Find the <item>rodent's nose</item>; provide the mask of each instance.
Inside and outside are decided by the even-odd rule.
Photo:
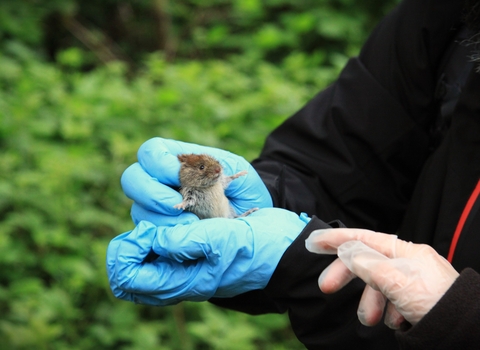
[[[220,167],[216,167],[215,169],[215,173],[220,173],[221,172],[221,168]]]

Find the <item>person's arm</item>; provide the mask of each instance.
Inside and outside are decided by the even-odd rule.
[[[399,239],[395,236],[361,229],[331,229],[314,231],[306,241],[307,249],[318,254],[337,254],[338,258],[319,276],[319,288],[326,293],[336,293],[357,276],[368,284],[359,303],[357,315],[360,321],[367,326],[375,325],[384,317],[384,322],[390,327],[397,330],[396,337],[402,349],[467,349],[479,346],[480,336],[477,330],[480,313],[480,275],[472,269],[467,268],[460,275],[449,262],[428,245],[416,244]]]
[[[344,226],[339,222],[332,222],[328,224],[314,216],[298,237],[287,250],[283,256],[266,288],[262,290],[252,291],[233,298],[213,298],[209,300],[216,305],[252,314],[256,314],[268,312],[284,312],[288,310],[290,320],[296,336],[308,349],[346,349],[351,348],[375,350],[394,349],[397,344],[393,333],[381,323],[375,327],[364,327],[358,320],[356,313],[359,296],[366,285],[359,279],[352,282],[349,286],[334,294],[325,294],[320,291],[317,282],[319,274],[334,261],[334,256],[312,254],[305,249],[305,241],[313,231],[320,229],[338,228]]]
[[[406,331],[397,331],[396,336],[398,341],[404,349],[420,349],[424,350],[431,349],[470,349],[477,348],[480,343],[480,334],[478,331],[478,320],[480,320],[480,300],[478,297],[480,294],[480,275],[472,269],[466,268],[460,275],[452,286],[433,308],[422,319],[418,324]]]
[[[393,334],[383,323],[373,327],[365,327],[358,320],[356,313],[359,298],[365,286],[364,282],[358,279],[352,282],[348,287],[334,294],[326,294],[320,291],[318,284],[318,275],[334,260],[333,256],[318,255],[308,252],[305,247],[305,241],[313,230],[335,228],[344,226],[339,222],[326,223],[314,216],[302,233],[286,251],[264,292],[269,299],[282,303],[287,309],[292,328],[299,340],[309,349],[365,349],[374,350],[395,349],[397,345]]]
[[[462,4],[456,1],[406,0],[382,21],[365,45],[359,57],[351,60],[334,84],[314,97],[309,103],[270,135],[259,158],[252,163],[272,195],[274,206],[318,216],[324,223],[339,219],[348,227],[361,227],[392,232],[397,228],[406,207],[413,185],[429,151],[429,125],[436,115],[434,92],[437,81],[436,71],[444,51],[454,36],[460,21]],[[355,311],[364,285],[358,280],[339,295],[328,296],[318,291],[317,278],[331,260],[324,256],[316,256],[306,251],[303,242],[319,219],[313,219],[298,239],[287,249],[266,289],[233,298],[212,301],[222,306],[252,313],[289,311],[292,327],[300,340],[310,348],[315,348],[316,344],[334,347],[336,343],[352,343],[354,339],[363,339],[367,348],[386,348],[382,344],[391,344],[393,334],[382,325],[372,329],[359,325]]]
[[[259,158],[253,163],[272,195],[275,206],[319,216],[326,221],[339,219],[350,227],[361,227],[393,233],[398,227],[419,172],[429,152],[429,127],[438,113],[434,93],[438,78],[437,70],[444,52],[455,35],[461,18],[462,2],[448,0],[408,0],[403,2],[379,24],[366,43],[358,58],[351,59],[336,82],[313,98],[309,103],[270,135]]]
[[[287,311],[294,332],[298,339],[309,349],[346,349],[351,348],[375,350],[394,349],[396,345],[394,335],[388,328],[381,324],[375,327],[365,327],[357,320],[356,311],[359,296],[366,285],[361,280],[357,280],[338,293],[329,295],[323,293],[319,290],[317,280],[320,273],[333,261],[335,257],[313,254],[305,250],[305,241],[313,230],[343,227],[342,223],[337,221],[326,223],[314,216],[301,233],[284,253],[271,278],[265,289],[252,291],[232,298],[213,298],[209,301],[219,306],[251,314],[272,313],[281,313]]]

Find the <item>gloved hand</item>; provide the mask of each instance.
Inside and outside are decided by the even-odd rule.
[[[184,300],[193,301],[203,301],[213,297],[231,297],[247,291],[264,288],[270,279],[280,259],[285,251],[304,228],[310,218],[282,209],[268,208],[259,210],[246,217],[231,219],[218,218],[195,221],[191,224],[159,227],[145,221],[140,222],[134,230],[120,235],[112,240],[107,250],[107,270],[111,288],[114,294],[118,298],[140,303],[161,306],[174,304]],[[145,260],[152,252],[158,255],[153,261]]]
[[[343,229],[320,230],[312,232],[306,243],[307,249],[313,252],[321,254],[338,254],[339,258],[323,271],[319,279],[319,285],[321,290],[326,293],[332,293],[340,289],[356,276],[365,281],[367,285],[359,305],[358,314],[360,321],[366,325],[374,325],[381,319],[387,298],[390,302],[385,317],[385,322],[390,328],[397,329],[405,319],[413,325],[420,321],[433,307],[450,287],[459,275],[446,259],[440,256],[431,246],[402,241],[395,236],[365,230]]]
[[[121,184],[126,195],[134,201],[131,212],[132,218],[136,225],[143,220],[149,221],[158,226],[172,226],[178,223],[186,224],[198,220],[197,216],[189,212],[174,208],[174,206],[182,201],[182,195],[174,188],[179,186],[179,175],[180,163],[176,156],[182,153],[206,153],[216,158],[222,165],[226,175],[232,175],[242,170],[247,170],[248,174],[237,179],[228,186],[225,193],[238,214],[256,207],[261,208],[272,207],[272,199],[265,185],[253,167],[243,158],[227,151],[178,141],[159,138],[154,138],[147,141],[140,147],[137,155],[138,161],[125,170],[121,179]]]

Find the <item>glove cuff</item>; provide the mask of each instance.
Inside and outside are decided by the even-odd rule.
[[[272,296],[276,296],[281,297],[282,294],[288,294],[290,288],[293,289],[297,286],[300,280],[304,281],[312,279],[316,281],[321,272],[333,261],[336,256],[327,256],[310,253],[305,246],[305,241],[314,230],[331,228],[346,227],[339,221],[335,221],[327,224],[314,215],[303,230],[284,253],[271,278],[265,289],[267,292],[271,292]],[[314,282],[315,292],[320,293],[317,283]]]

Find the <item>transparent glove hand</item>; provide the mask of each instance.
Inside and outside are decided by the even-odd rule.
[[[193,301],[203,301],[215,297],[231,297],[247,291],[264,288],[270,279],[280,259],[285,251],[304,228],[310,218],[282,209],[268,208],[259,210],[246,217],[234,219],[215,218],[196,221],[188,225],[166,226],[158,227],[146,221],[140,222],[134,230],[120,235],[112,240],[107,250],[107,270],[111,289],[115,297],[139,303],[161,306],[174,304],[184,300]],[[151,252],[157,255],[150,259]]]
[[[396,236],[365,230],[364,229],[335,229],[314,231],[306,241],[307,250],[321,254],[338,254],[339,258],[323,271],[319,279],[319,285],[321,290],[326,293],[332,293],[340,289],[356,276],[365,281],[367,285],[359,305],[358,314],[360,321],[366,325],[373,325],[379,322],[382,317],[387,298],[390,302],[385,315],[385,323],[391,328],[397,329],[405,319],[413,325],[420,321],[433,307],[450,287],[459,275],[446,259],[439,255],[432,247],[399,240]]]
[[[173,140],[158,138],[154,138],[145,142],[139,149],[137,155],[138,161],[126,169],[121,178],[122,187],[126,195],[134,201],[131,211],[132,219],[136,225],[143,220],[151,222],[158,226],[172,226],[178,223],[186,224],[198,220],[197,216],[189,212],[174,208],[174,206],[182,201],[182,196],[175,188],[179,187],[179,177],[180,163],[177,158],[177,154],[188,153],[206,153],[216,158],[222,165],[226,175],[232,175],[246,169],[248,174],[237,179],[228,186],[225,193],[232,205],[239,214],[256,207],[261,208],[272,207],[272,199],[265,185],[255,170],[244,158],[223,150]]]

